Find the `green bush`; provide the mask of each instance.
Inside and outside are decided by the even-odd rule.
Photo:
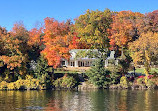
[[[116,65],[109,67],[108,65],[108,69],[110,72],[110,83],[113,84],[118,84],[120,81],[121,74],[120,73],[120,66],[119,65],[115,66]]]
[[[73,88],[75,86],[76,82],[74,78],[72,77],[64,77],[62,81],[62,86],[68,88]]]
[[[54,81],[53,85],[57,88],[74,88],[77,82],[71,75],[71,77],[67,75],[65,75],[65,76]]]
[[[62,83],[62,78],[60,78],[56,80],[53,82],[53,85],[57,88],[61,88],[62,86],[61,87]]]

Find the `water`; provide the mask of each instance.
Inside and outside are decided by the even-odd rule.
[[[41,91],[0,91],[0,111],[158,111],[158,90],[133,90],[135,91],[129,90],[94,90],[92,91]]]

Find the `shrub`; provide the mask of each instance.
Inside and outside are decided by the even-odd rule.
[[[14,82],[12,83],[8,83],[7,85],[7,89],[10,90],[16,90],[17,88],[15,83]]]
[[[34,79],[26,80],[20,79],[15,82],[7,83],[6,81],[2,81],[0,84],[0,89],[3,90],[21,90],[32,89],[30,90],[37,89],[43,89],[40,87],[42,87],[39,80],[38,79]]]
[[[69,88],[73,88],[75,86],[76,82],[74,78],[72,77],[63,77],[62,84],[63,87]]]
[[[56,88],[61,88],[62,86],[62,78],[58,78],[60,79],[55,80],[53,84]]]
[[[152,75],[155,77],[158,77],[158,73],[156,72],[155,71]]]
[[[155,83],[150,79],[149,79],[146,84],[147,87],[150,88],[154,88],[155,87]]]
[[[7,89],[7,84],[9,84],[5,81],[2,81],[0,84],[0,90],[4,90]]]
[[[54,81],[54,83],[53,83],[56,88],[74,88],[77,82],[71,75],[71,77],[67,75],[65,75],[65,76]]]
[[[120,80],[120,85],[125,88],[128,88],[129,84],[128,79],[124,76],[122,76]]]
[[[158,87],[158,77],[155,77],[150,80],[153,81]]]
[[[137,84],[141,85],[144,84],[144,78],[138,78],[137,80]]]
[[[1,75],[0,77],[0,82],[4,81],[3,80],[3,77]]]
[[[20,90],[21,89],[26,89],[25,85],[25,81],[22,79],[20,79],[15,82],[16,86],[16,89]],[[10,83],[9,82],[9,84],[10,84]]]
[[[120,75],[121,77],[120,70],[120,66],[110,66],[112,67],[108,67],[109,72],[110,70],[110,76],[109,74],[110,80],[110,84],[118,84],[120,81]]]
[[[152,80],[148,75],[148,77],[146,76],[144,77],[138,78],[137,81],[138,86],[139,85],[143,85],[148,87],[149,88],[154,88],[156,84],[154,80],[153,82],[153,78]]]

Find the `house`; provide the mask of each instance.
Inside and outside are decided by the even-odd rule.
[[[69,51],[71,56],[70,55],[70,59],[69,60],[63,59],[61,59],[61,66],[64,67],[89,67],[93,64],[91,63],[97,58],[82,57],[76,57],[79,51],[88,51],[91,49],[73,49]],[[115,51],[111,51],[110,54],[105,61],[105,67],[106,67],[110,64],[112,64],[108,62],[112,60],[113,60],[114,63],[112,63],[116,65],[118,64],[118,60],[115,58]],[[94,52],[98,50],[96,49],[93,50]]]

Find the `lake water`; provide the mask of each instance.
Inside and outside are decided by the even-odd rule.
[[[158,111],[158,90],[133,90],[135,91],[129,90],[94,90],[90,91],[0,91],[0,111]]]

